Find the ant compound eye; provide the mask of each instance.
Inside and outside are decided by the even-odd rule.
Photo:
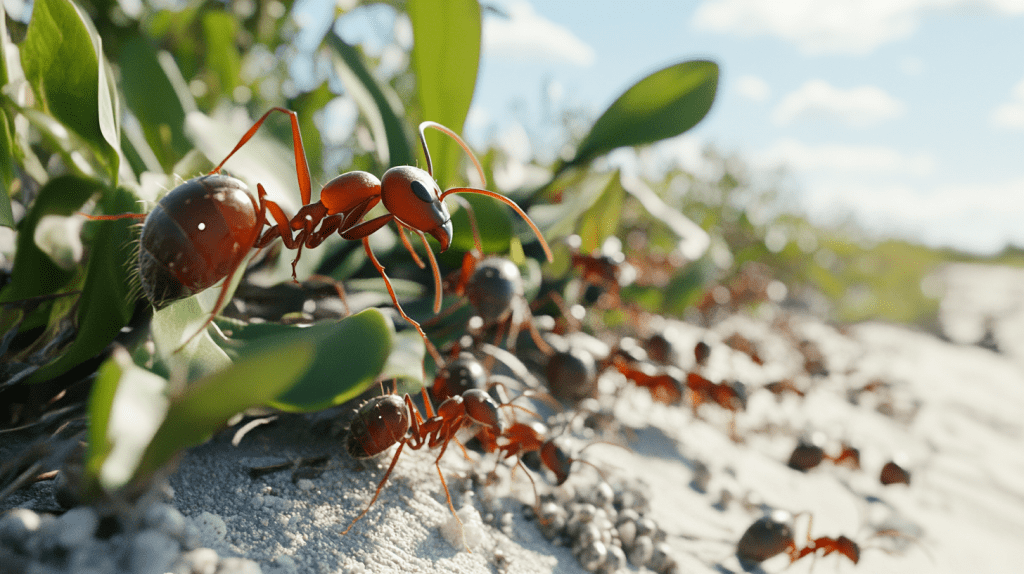
[[[418,198],[427,203],[432,203],[437,199],[425,185],[420,181],[415,179],[410,182],[410,186],[413,192]]]

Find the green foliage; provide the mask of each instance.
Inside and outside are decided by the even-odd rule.
[[[687,61],[667,67],[644,78],[625,91],[596,121],[590,131],[577,148],[575,156],[560,169],[585,163],[600,155],[620,147],[648,144],[683,133],[698,123],[710,110],[716,93],[718,80],[718,65],[709,61]]]
[[[297,54],[297,26],[278,3],[232,4],[191,3],[185,6],[110,18],[110,2],[78,5],[69,0],[36,0],[17,59],[10,59],[6,19],[1,41],[0,154],[13,159],[1,168],[0,225],[17,225],[16,249],[10,282],[0,292],[0,353],[33,374],[12,384],[0,380],[0,394],[17,385],[34,384],[38,389],[96,374],[91,397],[86,479],[93,495],[138,488],[183,450],[204,440],[239,412],[258,405],[290,412],[310,412],[348,401],[382,378],[401,379],[409,388],[424,384],[425,343],[413,329],[398,331],[374,305],[391,302],[362,249],[336,237],[304,252],[293,273],[300,280],[318,272],[341,278],[362,303],[341,321],[313,322],[303,307],[270,322],[228,325],[230,341],[215,339],[207,327],[212,314],[223,310],[241,282],[249,287],[245,264],[218,285],[152,313],[137,289],[134,218],[85,222],[80,236],[63,238],[81,244],[81,257],[55,261],[55,247],[37,233],[46,216],[75,217],[75,212],[115,215],[151,208],[159,191],[174,187],[171,177],[191,178],[219,163],[255,118],[273,106],[297,110],[314,187],[341,171],[367,169],[379,175],[391,165],[418,165],[418,120],[432,120],[461,133],[472,100],[480,61],[481,9],[475,0],[413,2],[406,4],[414,38],[406,68],[382,73],[379,59],[330,31],[316,51],[286,60],[280,54]],[[579,234],[583,250],[594,253],[608,239],[651,226],[650,249],[672,251],[689,232],[657,192],[623,179],[619,173],[590,169],[589,162],[617,147],[648,144],[687,131],[708,113],[717,85],[718,66],[709,62],[684,62],[659,71],[631,87],[600,117],[572,160],[562,166],[530,166],[549,173],[551,183],[527,201],[549,242]],[[544,269],[524,255],[539,252],[535,239],[511,209],[487,196],[465,195],[451,202],[456,233],[441,265],[452,275],[474,246],[469,204],[486,254],[510,253],[529,273],[530,296],[551,284],[561,289],[572,277],[563,248],[560,267]],[[260,184],[292,214],[298,197],[290,125],[276,114],[224,168]],[[415,298],[405,309],[422,322],[435,316],[424,296],[432,277],[415,266],[393,232],[384,228],[370,240],[402,299]],[[463,150],[448,138],[430,130],[428,135],[435,177],[444,188],[458,185]],[[255,262],[266,280],[291,284],[293,250],[277,256],[272,243]],[[360,115],[352,135],[331,134],[331,104],[354,105]],[[436,318],[429,334],[440,342],[458,335],[467,320],[465,311]],[[706,274],[696,273],[672,284],[675,302],[698,293]],[[312,78],[292,77],[289,65],[312,60]],[[489,173],[501,154],[491,149],[483,163]],[[661,306],[666,302],[637,291],[637,300]],[[24,216],[15,223],[12,199],[24,208]]]

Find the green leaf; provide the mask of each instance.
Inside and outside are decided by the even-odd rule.
[[[148,40],[139,36],[132,36],[123,41],[119,58],[121,69],[121,87],[127,105],[138,119],[150,148],[154,151],[164,171],[169,172],[178,161],[192,148],[184,132],[185,120],[185,109],[178,97],[174,85],[165,73],[158,57],[158,51]]]
[[[236,414],[249,408],[266,404],[293,385],[310,367],[314,359],[315,349],[313,341],[307,339],[287,342],[239,360],[229,368],[209,376],[188,387],[181,395],[171,399],[165,418],[142,455],[134,475],[136,480],[145,480],[183,449],[200,444],[206,440]]]
[[[458,133],[462,131],[474,93],[479,65],[481,44],[481,11],[477,0],[418,0],[407,5],[413,29],[414,43],[411,55],[412,67],[415,73],[422,119],[438,122]],[[431,130],[427,136],[433,164],[434,178],[446,188],[453,180],[462,152],[460,146],[442,134]]]
[[[580,252],[589,254],[599,249],[607,238],[615,234],[618,228],[622,207],[625,197],[625,192],[618,178],[612,178],[594,204],[581,215],[577,233],[581,239]]]
[[[13,161],[0,162],[0,224],[7,227],[14,228],[14,221],[9,194],[14,175]],[[0,157],[15,158],[14,148],[13,125],[5,107],[0,109]],[[8,80],[6,53],[8,43],[5,10],[0,2],[0,22],[4,22],[4,26],[0,26],[0,86],[7,86]]]
[[[458,196],[471,204],[481,238],[484,253],[506,253],[509,249],[510,239],[513,233],[513,217],[520,217],[504,204],[487,196],[469,194],[462,194]],[[469,251],[474,248],[474,240],[468,212],[460,203],[455,203],[460,207],[452,212],[453,235],[449,251]]]
[[[134,365],[127,351],[118,347],[109,360],[100,367],[89,401],[89,441],[85,462],[85,480],[87,490],[94,496],[103,491],[113,491],[127,483],[135,472],[143,453],[148,448],[167,412],[168,402],[166,395],[168,381]]]
[[[220,95],[233,99],[233,91],[238,84],[241,68],[239,52],[235,45],[235,39],[238,29],[238,22],[234,16],[226,12],[218,11],[209,11],[202,16],[203,29],[206,43],[206,59],[207,65],[214,73],[219,81]]]
[[[390,89],[377,83],[358,50],[338,37],[335,33],[331,32],[326,37],[327,44],[333,51],[333,59],[334,69],[345,87],[347,92],[355,101],[360,111],[369,124],[370,130],[377,145],[378,156],[384,166],[412,165],[414,160],[413,152],[410,146],[405,123],[402,117],[404,113],[399,99]]]
[[[135,222],[129,219],[97,222],[99,229],[91,245],[91,252],[77,312],[78,332],[74,340],[57,359],[39,369],[27,382],[32,383],[50,380],[103,351],[131,319],[136,299],[130,287],[130,277],[135,259],[132,226]],[[124,189],[106,197],[103,206],[104,213],[129,213],[136,205],[136,197]]]
[[[58,292],[74,275],[74,271],[61,269],[34,242],[35,228],[44,215],[70,215],[77,211],[90,196],[105,189],[97,180],[68,175],[53,179],[41,188],[35,201],[25,217],[19,224],[16,252],[11,281],[0,293],[0,301],[13,301]]]
[[[22,65],[27,79],[45,110],[87,141],[98,157],[102,157],[111,182],[116,183],[118,165],[119,133],[117,102],[102,53],[100,39],[85,16],[68,0],[39,0],[34,3],[33,13],[25,40],[21,46]]]
[[[617,173],[592,173],[577,170],[572,173],[572,178],[563,178],[555,182],[558,188],[563,191],[563,199],[561,203],[541,204],[534,205],[528,213],[535,223],[542,231],[547,241],[552,242],[570,235],[576,232],[580,218],[595,204],[616,178]]]
[[[293,330],[292,336],[312,343],[316,348],[314,362],[299,382],[268,404],[282,410],[293,412],[305,412],[318,410],[344,402],[358,395],[376,380],[386,365],[393,346],[394,329],[389,320],[377,309],[367,309],[337,323]]]
[[[719,71],[715,62],[698,60],[679,63],[660,70],[639,81],[618,98],[597,120],[589,133],[580,144],[573,159],[559,168],[559,172],[570,166],[582,164],[619,147],[647,144],[684,133],[703,119],[710,109],[715,97]]]

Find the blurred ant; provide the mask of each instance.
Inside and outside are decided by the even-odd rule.
[[[754,522],[744,533],[739,540],[736,553],[741,562],[752,562],[759,563],[785,552],[789,556],[790,564],[808,556],[817,556],[820,550],[823,557],[835,553],[846,557],[854,564],[859,564],[862,546],[844,534],[836,538],[826,536],[815,538],[810,537],[814,518],[808,514],[807,535],[806,544],[802,547],[798,547],[793,534],[792,522],[793,518],[787,511],[777,511]],[[895,530],[887,529],[875,532],[872,536],[907,537],[907,535]]]
[[[432,174],[432,164],[425,138],[426,128],[437,129],[454,140],[466,151],[484,182],[483,170],[472,151],[455,132],[435,122],[422,122],[418,130],[428,169],[406,166],[392,167],[379,179],[368,172],[354,171],[337,176],[322,188],[319,201],[312,203],[311,180],[296,113],[278,106],[267,111],[242,137],[233,150],[208,175],[185,182],[166,195],[149,215],[135,214],[90,217],[94,219],[146,218],[140,241],[139,272],[144,291],[158,309],[175,300],[191,296],[236,273],[250,250],[263,248],[279,236],[286,248],[298,251],[292,263],[292,276],[296,279],[295,268],[304,247],[315,248],[335,232],[347,240],[361,240],[371,262],[381,276],[398,313],[418,331],[438,365],[442,359],[417,322],[404,312],[386,273],[369,246],[368,236],[394,221],[401,241],[419,266],[423,266],[405,232],[406,228],[417,234],[425,245],[435,281],[435,313],[441,308],[441,273],[424,233],[428,233],[438,241],[442,252],[449,248],[453,232],[450,213],[443,200],[449,195],[463,193],[483,194],[508,204],[530,225],[550,262],[554,257],[536,225],[515,202],[493,191],[458,186],[442,193]],[[297,178],[303,205],[291,219],[276,202],[269,200],[262,184],[257,184],[257,198],[252,198],[241,181],[219,174],[225,163],[254,136],[266,119],[276,111],[290,117]],[[199,332],[211,324],[216,313],[223,307],[231,281],[224,281],[212,313]],[[389,213],[364,222],[363,217],[381,201]]]
[[[613,367],[629,381],[637,386],[648,390],[654,401],[670,405],[678,404],[682,401],[684,388],[682,381],[667,370],[657,368],[646,360],[646,352],[630,338],[623,338],[606,360],[602,362],[602,369]]]
[[[880,481],[882,485],[903,484],[910,485],[911,473],[900,465],[892,461],[888,461],[883,467],[880,473]]]
[[[748,356],[756,365],[763,365],[764,361],[761,357],[754,343],[739,333],[735,332],[723,341],[727,346]]]
[[[796,386],[794,382],[790,379],[784,379],[782,380],[773,382],[765,385],[764,388],[775,395],[777,401],[781,401],[781,397],[786,393],[790,393],[800,397],[805,397],[805,392]]]
[[[577,235],[571,235],[566,241],[572,250],[570,265],[581,274],[584,293],[587,287],[594,287],[603,292],[596,299],[599,307],[610,308],[619,307],[621,287],[631,284],[636,273],[632,266],[627,262],[621,248],[621,242],[613,236],[606,239],[600,250],[589,254],[585,254],[578,252],[583,240]],[[603,297],[606,302],[601,304]]]
[[[858,449],[844,442],[840,446],[840,453],[834,456],[826,453],[823,447],[816,443],[801,440],[794,449],[787,464],[789,468],[803,472],[807,471],[820,465],[824,460],[828,460],[837,466],[847,466],[855,470],[860,469],[860,453]]]
[[[741,440],[736,432],[736,416],[739,411],[745,411],[747,404],[747,394],[745,385],[739,381],[715,383],[695,372],[687,373],[686,387],[689,391],[692,413],[695,418],[699,417],[698,409],[701,404],[712,402],[730,412],[730,436],[735,441]]]
[[[372,398],[362,405],[350,427],[346,445],[350,455],[358,459],[373,457],[395,444],[399,445],[371,500],[363,510],[341,534],[344,535],[362,518],[377,499],[384,485],[395,467],[403,448],[417,449],[441,447],[434,463],[444,489],[449,507],[461,528],[462,524],[454,508],[439,462],[458,431],[465,426],[476,424],[499,434],[504,431],[504,422],[500,415],[497,403],[481,389],[471,389],[443,401],[434,413],[427,391],[422,388],[426,419],[422,416],[408,394],[401,397],[392,393]]]

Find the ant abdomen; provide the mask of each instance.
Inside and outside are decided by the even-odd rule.
[[[157,309],[205,290],[232,273],[246,256],[260,231],[257,225],[259,211],[256,203],[241,181],[218,173],[189,180],[170,191],[146,217],[141,236],[138,262],[141,285],[147,297]]]
[[[789,550],[795,547],[793,531],[788,514],[776,513],[772,515],[765,516],[751,524],[741,537],[737,545],[736,554],[741,561],[759,563]]]
[[[494,324],[502,320],[512,312],[514,302],[524,296],[524,288],[522,276],[517,266],[510,260],[497,257],[489,257],[478,263],[476,269],[465,287],[465,293],[471,304],[486,325]]]

